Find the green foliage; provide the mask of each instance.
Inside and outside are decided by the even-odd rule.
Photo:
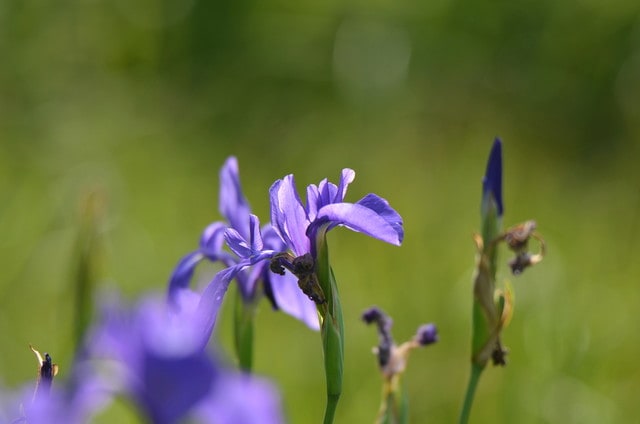
[[[387,198],[405,219],[406,240],[399,249],[342,230],[330,234],[332,265],[339,279],[346,334],[343,388],[335,422],[371,422],[381,401],[370,331],[358,321],[362,309],[377,303],[395,318],[398,337],[412,332],[415,322],[436,321],[442,338],[437,346],[412,357],[411,369],[403,378],[411,407],[409,422],[455,422],[468,375],[473,242],[487,142],[499,134],[505,142],[505,199],[510,223],[535,218],[550,250],[545,262],[513,280],[519,304],[504,339],[510,350],[508,367],[485,373],[474,403],[473,421],[499,423],[580,423],[633,422],[637,417],[637,394],[640,390],[638,331],[628,312],[639,309],[640,152],[638,3],[630,1],[508,2],[355,2],[347,9],[340,2],[207,2],[145,1],[139,10],[126,1],[62,2],[9,0],[0,9],[0,189],[0,380],[13,388],[34,377],[29,342],[53,354],[63,379],[73,356],[73,289],[77,276],[78,201],[87,190],[98,185],[105,194],[103,275],[94,288],[98,294],[115,284],[129,297],[164,288],[177,259],[192,250],[204,226],[217,218],[217,171],[228,154],[238,155],[247,197],[263,222],[268,221],[268,186],[277,178],[294,172],[300,187],[351,166],[359,176],[348,197],[357,200],[368,188]],[[324,410],[324,374],[317,334],[262,303],[256,312],[253,369],[279,382],[291,423],[317,422]],[[233,356],[233,306],[230,302],[219,320],[218,337]],[[342,47],[359,55],[333,56],[338,39]],[[203,281],[215,271],[203,266],[197,275]],[[503,262],[497,279],[504,279],[507,268]],[[369,40],[388,40],[385,49]],[[350,56],[358,62],[334,62]]]

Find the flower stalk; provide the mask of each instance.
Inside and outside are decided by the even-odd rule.
[[[254,321],[257,304],[256,300],[248,302],[244,300],[240,290],[236,290],[236,295],[234,311],[234,339],[239,368],[244,371],[251,373],[253,366],[253,351],[254,329]]]
[[[476,269],[473,280],[472,347],[470,376],[460,416],[459,423],[464,424],[468,422],[477,386],[483,371],[490,359],[494,365],[505,366],[508,351],[502,344],[500,336],[503,329],[510,321],[513,311],[513,291],[508,283],[504,289],[496,289],[498,246],[503,242],[516,254],[515,258],[509,262],[513,274],[518,275],[526,268],[541,261],[545,252],[544,240],[535,232],[536,225],[534,221],[528,221],[502,232],[502,218],[504,210],[502,199],[502,142],[496,138],[490,153],[484,178],[481,205],[481,235],[474,236],[477,252]],[[528,251],[528,243],[531,238],[537,240],[540,245],[540,252],[532,255]]]
[[[316,273],[319,284],[324,294],[326,301],[317,305],[321,318],[321,335],[323,351],[327,394],[327,401],[323,423],[328,424],[333,422],[336,408],[342,392],[344,357],[344,327],[342,310],[334,274],[329,264],[329,255],[326,240],[326,225],[319,230],[316,240],[317,259],[316,266]]]

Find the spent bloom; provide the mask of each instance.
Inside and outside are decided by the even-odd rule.
[[[379,369],[383,377],[382,390],[383,395],[376,423],[403,423],[408,422],[408,397],[402,388],[401,379],[406,368],[410,352],[417,348],[435,343],[438,339],[437,327],[432,323],[421,325],[412,339],[396,346],[391,333],[392,319],[378,307],[374,306],[366,310],[362,315],[363,320],[367,325],[376,324],[379,341],[378,346],[372,350],[377,357]]]
[[[404,372],[410,351],[416,348],[426,346],[434,343],[438,341],[438,336],[437,327],[432,323],[421,325],[417,330],[413,338],[399,345],[394,342],[391,332],[393,321],[386,313],[376,306],[373,306],[363,312],[362,319],[367,325],[376,324],[379,341],[378,346],[373,350],[377,357],[380,369],[385,379],[390,380],[396,376]]]

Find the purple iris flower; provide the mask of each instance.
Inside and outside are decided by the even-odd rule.
[[[281,298],[291,299],[288,303],[290,310],[300,310],[299,317],[311,327],[317,329],[319,325],[315,305],[307,297],[319,302],[312,292],[300,290],[298,276],[282,272],[269,274],[268,261],[290,249],[298,258],[310,253],[315,258],[315,240],[318,230],[325,226],[330,229],[340,225],[396,245],[400,245],[404,234],[401,216],[382,198],[374,194],[368,194],[355,204],[343,202],[348,186],[355,178],[355,172],[350,169],[343,169],[338,186],[323,179],[319,185],[309,185],[307,189],[307,207],[303,206],[296,191],[293,174],[275,182],[270,189],[272,226],[261,233],[258,218],[250,214],[248,235],[244,235],[234,228],[229,228],[223,232],[227,246],[242,260],[218,273],[204,291],[197,309],[199,317],[196,321],[200,324],[201,343],[206,344],[215,323],[217,313],[230,281],[248,267],[260,270],[264,278],[270,278],[276,299],[279,293],[288,293]],[[280,265],[292,270],[296,266],[285,257],[281,257]],[[308,305],[313,307],[312,313]]]
[[[116,394],[123,394],[131,398],[150,422],[162,424],[180,422],[189,417],[199,418],[204,422],[212,422],[207,417],[217,416],[226,417],[243,416],[246,408],[256,412],[254,423],[274,424],[282,422],[279,396],[271,385],[261,380],[225,369],[202,348],[197,328],[193,324],[199,296],[189,291],[183,291],[176,300],[180,307],[178,312],[159,299],[147,299],[134,309],[125,309],[115,303],[106,307],[101,321],[93,331],[87,345],[87,355],[95,364],[103,364],[96,369],[102,382]],[[243,390],[253,395],[249,397],[243,394]],[[244,422],[240,421],[218,421],[223,422]]]
[[[187,255],[179,262],[170,279],[169,286],[169,299],[173,301],[177,292],[188,287],[197,264],[204,259],[214,262],[220,261],[227,267],[233,267],[246,258],[246,250],[230,252],[223,250],[226,230],[234,231],[234,235],[244,240],[253,240],[263,248],[279,251],[285,250],[283,243],[274,230],[268,225],[261,229],[255,226],[250,210],[248,202],[243,195],[239,177],[238,164],[235,157],[229,157],[220,171],[220,194],[219,198],[220,212],[227,222],[214,222],[207,227],[201,236],[199,249]],[[295,288],[295,278],[289,275],[283,276],[274,275],[269,272],[268,264],[254,261],[255,267],[248,269],[244,266],[233,269],[223,275],[236,279],[241,293],[244,299],[251,300],[255,297],[258,282],[262,282],[266,296],[270,299],[275,309],[279,309],[303,322],[312,329],[319,330],[319,325],[315,306],[305,295]],[[216,287],[216,294],[222,289],[221,295],[226,291],[226,287]]]
[[[350,169],[343,169],[338,186],[324,179],[318,185],[312,184],[307,187],[307,202],[305,207],[298,196],[293,175],[289,175],[275,182],[270,189],[272,224],[282,239],[297,257],[310,253],[315,258],[316,239],[319,228],[326,226],[328,230],[337,226],[344,226],[350,229],[395,245],[400,245],[404,235],[401,216],[392,208],[386,200],[374,194],[368,194],[356,203],[345,203],[344,199],[348,186],[355,179],[355,172]]]
[[[502,181],[502,143],[500,139],[496,138],[492,147],[488,161],[486,171],[483,180],[482,207],[485,215],[488,208],[489,199],[493,199],[497,208],[498,217],[503,216]]]

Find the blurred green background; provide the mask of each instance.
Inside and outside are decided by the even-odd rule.
[[[406,240],[400,249],[342,229],[330,233],[330,249],[344,307],[347,338],[345,388],[336,423],[373,423],[379,403],[380,381],[371,347],[378,343],[374,330],[359,322],[360,312],[375,303],[392,315],[396,340],[407,340],[422,322],[436,322],[442,339],[437,345],[413,353],[405,380],[409,391],[412,423],[456,421],[468,374],[473,256],[472,234],[479,228],[480,183],[491,142],[497,134],[504,139],[505,225],[535,218],[548,244],[548,259],[519,278],[509,277],[504,251],[501,278],[510,278],[516,290],[515,316],[503,339],[510,350],[508,367],[487,370],[480,383],[471,422],[514,423],[638,423],[640,272],[640,3],[628,0],[598,1],[334,1],[60,0],[1,0],[0,9],[0,381],[14,389],[35,376],[35,363],[27,343],[50,352],[65,374],[73,354],[73,289],[78,271],[79,239],[87,197],[96,192],[100,200],[97,275],[101,287],[117,287],[128,300],[164,288],[177,259],[195,248],[202,228],[217,219],[218,169],[229,154],[238,156],[245,193],[264,223],[268,220],[268,188],[275,179],[294,172],[300,188],[326,177],[336,180],[343,166],[358,172],[347,199],[353,201],[372,191],[386,198],[405,218]],[[263,303],[258,316],[256,370],[279,383],[290,423],[318,423],[324,407],[324,386],[319,336]],[[231,354],[230,303],[218,325],[218,336]],[[213,270],[204,267],[199,274],[203,279]]]

